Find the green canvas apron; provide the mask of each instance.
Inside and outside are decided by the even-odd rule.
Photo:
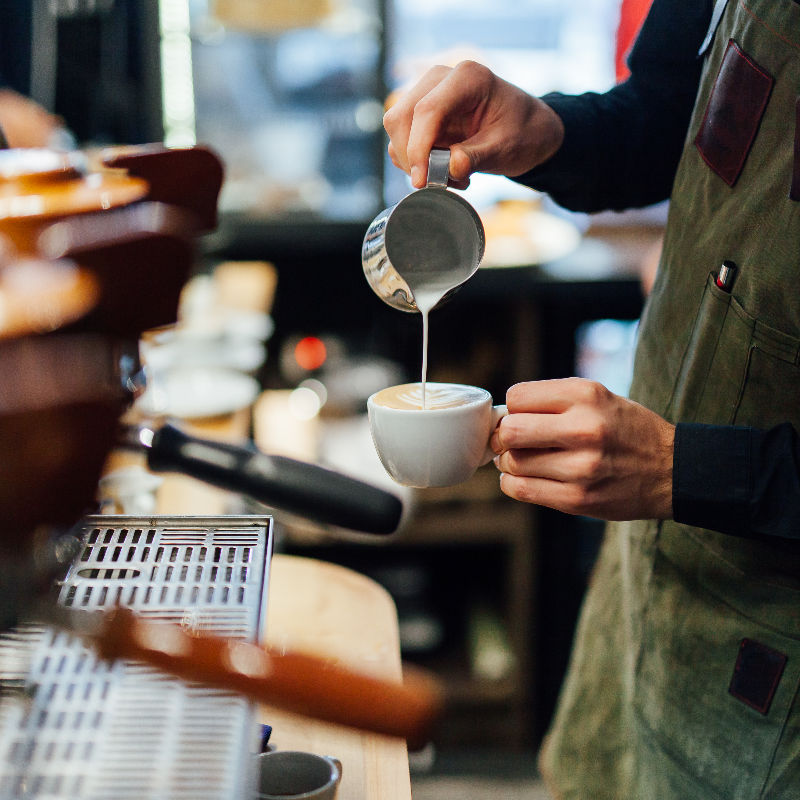
[[[669,522],[610,523],[584,603],[568,675],[539,763],[556,797],[586,800],[735,800],[800,798],[800,543],[737,538]],[[670,420],[766,427],[788,420],[800,431],[800,201],[791,198],[795,165],[796,105],[800,89],[800,5],[792,0],[730,0],[711,46],[673,192],[662,263],[642,321],[631,396]],[[739,270],[731,292],[718,288],[713,277],[724,260],[734,260]]]

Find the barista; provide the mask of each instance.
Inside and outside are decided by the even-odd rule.
[[[432,146],[450,147],[453,184],[463,188],[474,171],[508,175],[575,210],[623,209],[672,198],[661,263],[642,321],[630,401],[595,383],[577,379],[522,383],[508,389],[508,411],[492,440],[503,491],[515,499],[611,520],[582,611],[568,675],[541,757],[542,772],[558,798],[796,798],[800,781],[800,466],[800,295],[794,291],[800,235],[800,123],[796,93],[800,84],[800,4],[789,0],[700,1],[656,0],[629,59],[631,78],[604,94],[529,96],[475,63],[431,69],[385,116],[390,155],[418,187],[424,185],[427,154]]]

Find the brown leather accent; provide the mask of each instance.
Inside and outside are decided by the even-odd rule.
[[[729,693],[763,715],[767,714],[779,682],[788,659],[786,655],[754,640],[745,638],[741,640],[736,663],[729,688]]]
[[[201,146],[169,148],[158,143],[150,143],[106,149],[103,153],[103,162],[107,167],[126,170],[129,175],[144,179],[149,185],[148,199],[154,201],[181,208],[194,214],[200,232],[212,231],[217,225],[217,203],[224,177],[224,168],[221,160],[212,149]]]
[[[730,186],[734,185],[741,172],[756,135],[774,83],[774,78],[753,60],[731,39],[728,44],[699,130],[694,142],[701,156],[712,170]]]

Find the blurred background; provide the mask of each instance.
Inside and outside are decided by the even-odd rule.
[[[16,20],[13,3],[3,3],[3,35],[28,71],[2,66],[4,82],[62,118],[65,140],[83,148],[162,141],[171,146],[209,145],[225,163],[219,227],[202,240],[194,276],[181,298],[181,329],[147,337],[142,348],[168,397],[147,399],[191,420],[249,406],[243,430],[266,449],[309,458],[384,483],[364,430],[365,397],[385,385],[418,378],[421,358],[420,317],[392,310],[371,293],[360,267],[361,241],[370,219],[410,191],[408,180],[388,162],[382,116],[388,98],[433,65],[476,59],[532,93],[602,91],[624,76],[625,43],[620,44],[621,0],[128,0],[32,0],[30,16]],[[349,565],[383,583],[398,604],[404,658],[432,667],[446,681],[451,709],[431,749],[411,756],[421,798],[425,781],[502,768],[510,778],[535,779],[534,754],[548,723],[565,669],[576,615],[601,534],[599,523],[515,504],[500,495],[491,464],[461,488],[415,491],[403,531],[388,543],[329,536],[325,530],[277,513],[279,548]],[[429,378],[482,385],[501,403],[507,387],[517,381],[579,374],[599,380],[623,395],[627,391],[638,316],[650,281],[665,214],[663,206],[624,214],[575,215],[501,177],[476,176],[465,194],[482,216],[487,234],[487,258],[476,276],[431,317]],[[251,380],[216,398],[220,383],[180,385],[170,370],[179,362],[233,367]]]

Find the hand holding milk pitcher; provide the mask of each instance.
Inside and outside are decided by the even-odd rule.
[[[493,458],[488,439],[507,408],[493,405],[490,393],[481,388],[458,384],[427,383],[428,314],[445,297],[474,274],[483,256],[486,241],[481,220],[470,204],[447,188],[449,150],[433,149],[429,159],[428,184],[379,214],[368,228],[362,247],[362,265],[369,284],[384,302],[402,311],[420,311],[423,321],[422,381],[388,388],[375,393],[367,400],[370,428],[375,448],[386,471],[400,484],[418,488],[453,485],[469,479],[476,469]]]

